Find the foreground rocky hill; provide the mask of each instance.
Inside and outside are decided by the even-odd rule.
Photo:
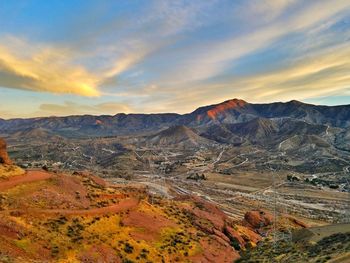
[[[171,199],[161,197],[150,193],[145,185],[133,183],[126,185],[109,183],[87,172],[49,172],[41,169],[23,170],[8,162],[0,164],[0,262],[7,262],[208,262],[232,262],[240,258],[240,252],[254,247],[272,232],[272,217],[267,211],[259,210],[247,212],[243,220],[232,220],[214,204],[192,195],[177,195]],[[300,229],[307,227],[293,218],[285,217],[283,222],[278,221],[278,228],[282,229],[287,225],[292,228]],[[2,157],[7,157],[6,148],[2,147]]]
[[[108,184],[103,180],[85,172],[65,173],[52,173],[42,170],[22,170],[22,173],[7,173],[7,176],[0,176],[0,262],[232,262],[240,257],[239,252],[249,247],[254,247],[263,237],[256,232],[255,226],[232,221],[216,206],[194,196],[180,196],[171,200],[158,197],[149,194],[146,187],[139,185],[125,185]],[[0,164],[2,168],[6,167],[16,171],[16,166],[8,164]],[[2,156],[6,156],[5,150]]]
[[[0,210],[0,258],[2,262],[28,262],[32,260],[41,262],[176,262],[232,262],[239,257],[239,251],[248,246],[255,246],[262,237],[251,228],[245,227],[230,220],[216,207],[199,199],[187,197],[171,201],[149,196],[143,187],[122,187],[114,185],[108,185],[103,181],[88,174],[65,175],[33,170],[0,182],[1,197]]]

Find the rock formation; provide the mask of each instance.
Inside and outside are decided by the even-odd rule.
[[[253,228],[254,229],[259,229],[259,228],[271,225],[273,221],[273,216],[269,213],[267,211],[261,210],[254,210],[246,213],[244,217],[244,224]]]
[[[9,157],[6,149],[7,147],[6,143],[1,137],[0,140],[0,164],[10,164],[8,165],[12,164],[12,162]]]

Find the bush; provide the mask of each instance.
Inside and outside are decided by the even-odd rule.
[[[124,251],[128,254],[134,253],[133,252],[134,249],[133,246],[128,243],[127,242],[124,246]]]

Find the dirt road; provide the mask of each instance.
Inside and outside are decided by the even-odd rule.
[[[20,184],[29,183],[37,181],[46,180],[53,177],[53,175],[47,172],[39,170],[30,170],[25,172],[25,174],[18,176],[11,177],[9,180],[4,181],[0,182],[0,191],[4,191],[11,188],[15,187]]]
[[[117,204],[112,205],[110,206],[98,208],[93,208],[84,210],[80,209],[27,209],[22,212],[29,213],[50,214],[71,215],[101,215],[105,214],[116,213],[129,210],[130,209],[134,208],[139,204],[139,200],[133,198],[129,198],[121,201]],[[21,211],[19,210],[13,210],[16,211]]]

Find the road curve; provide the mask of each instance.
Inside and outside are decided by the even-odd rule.
[[[12,177],[5,181],[0,182],[0,191],[4,191],[17,186],[18,185],[26,183],[29,183],[37,181],[45,180],[49,179],[53,177],[53,175],[45,171],[37,170],[28,170],[30,171],[26,171],[26,173],[22,175]]]

